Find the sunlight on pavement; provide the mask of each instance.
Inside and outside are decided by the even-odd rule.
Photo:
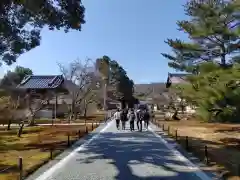
[[[174,171],[183,172],[193,172],[199,169],[195,168],[189,168],[189,167],[185,165],[181,165],[170,163],[164,163],[164,166],[166,166],[174,170]]]
[[[155,177],[153,176],[160,177],[171,177],[177,176],[178,173],[171,171],[165,169],[164,167],[151,164],[152,163],[145,163],[138,161],[134,160],[136,161],[129,161],[129,165],[128,165],[134,175],[141,177],[146,177],[144,178],[151,177]]]

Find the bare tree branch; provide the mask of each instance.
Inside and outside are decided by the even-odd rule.
[[[93,91],[96,87],[95,72],[95,65],[91,59],[87,58],[84,62],[78,59],[69,64],[67,67],[60,64],[58,64],[61,72],[68,83],[69,85],[68,89],[71,100],[71,106],[69,110],[69,116],[72,117],[72,115],[77,113],[77,109],[79,110],[81,109],[82,101],[87,98],[88,95],[93,92]]]

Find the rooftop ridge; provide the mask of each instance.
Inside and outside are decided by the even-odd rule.
[[[63,75],[30,75],[25,77],[21,83],[17,86],[18,88],[29,89],[40,89],[49,88],[51,89],[56,88],[61,85],[64,81]]]
[[[54,83],[59,76],[55,76],[48,84],[50,86]]]
[[[22,81],[21,81],[20,85],[22,85],[26,83],[31,77],[33,75],[27,75],[27,77],[26,75]]]

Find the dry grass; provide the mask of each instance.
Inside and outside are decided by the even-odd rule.
[[[0,180],[13,180],[18,179],[19,174],[18,169],[18,158],[21,157],[23,158],[23,167],[25,176],[35,170],[41,165],[45,163],[49,160],[50,156],[50,149],[54,147],[54,155],[58,154],[58,153],[67,148],[67,134],[70,134],[70,138],[71,142],[72,142],[78,139],[78,133],[79,129],[81,133],[80,136],[84,136],[86,128],[85,126],[75,125],[66,126],[60,125],[62,126],[47,126],[25,127],[21,138],[16,137],[17,126],[9,131],[3,130],[5,129],[0,129]],[[88,125],[88,130],[91,131],[92,129],[92,125]],[[94,128],[97,126],[94,124]]]
[[[104,113],[102,112],[100,112],[90,116],[84,117],[83,116],[79,117],[80,118],[76,120],[72,120],[71,123],[90,123],[103,122],[104,120]],[[35,122],[37,124],[52,124],[52,119],[46,119],[42,118],[44,119],[36,119]],[[68,119],[53,119],[53,123],[56,124],[64,124],[69,123]],[[5,127],[8,123],[8,121],[6,120],[0,120],[0,129],[3,124]],[[20,122],[18,121],[12,121],[12,124],[17,124]]]
[[[170,133],[175,136],[176,129],[178,136],[178,141],[185,146],[186,142],[186,136],[188,136],[189,143],[189,147],[192,152],[201,159],[204,159],[204,147],[206,144],[210,160],[210,164],[214,170],[216,170],[221,174],[225,174],[226,179],[230,180],[239,180],[240,178],[238,174],[240,170],[240,135],[239,131],[240,129],[240,125],[213,123],[202,123],[198,121],[189,120],[187,121],[156,121],[161,124],[162,127],[163,123],[166,131],[170,126]]]
[[[84,122],[88,123],[101,122],[105,121],[104,120],[104,114],[102,113],[98,113],[100,114],[95,114],[90,116],[84,117],[82,116],[78,118],[80,119],[73,120],[72,123],[86,123]],[[60,120],[62,124],[63,123],[68,123],[68,120]]]

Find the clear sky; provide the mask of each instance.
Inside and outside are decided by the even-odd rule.
[[[40,46],[20,56],[15,64],[11,67],[1,66],[0,71],[1,75],[9,69],[11,69],[18,65],[31,68],[35,74],[60,74],[57,62],[65,64],[78,58],[83,59],[87,58],[95,59],[104,55],[108,56],[112,59],[117,60],[124,68],[127,72],[129,77],[136,83],[147,83],[165,81],[169,71],[174,71],[168,68],[166,59],[162,57],[161,52],[167,53],[172,50],[163,42],[168,38],[178,38],[185,39],[187,36],[177,30],[176,21],[186,19],[182,6],[185,0],[95,0],[84,0],[83,3],[86,9],[85,18],[86,22],[83,26],[82,31],[71,31],[69,34],[62,31],[50,31],[45,28],[42,32],[42,40]]]

